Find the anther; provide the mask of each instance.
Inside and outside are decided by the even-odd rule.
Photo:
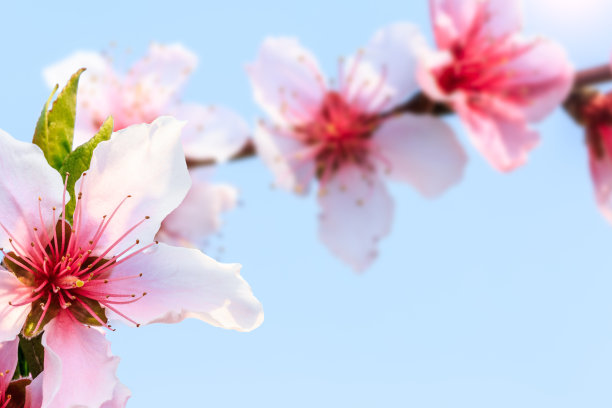
[[[150,219],[150,216],[145,216],[145,219]]]

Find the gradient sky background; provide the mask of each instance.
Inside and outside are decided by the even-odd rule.
[[[133,329],[122,327],[110,336],[114,353],[122,357],[118,375],[134,392],[128,407],[470,407],[608,407],[612,406],[612,229],[598,213],[593,199],[582,131],[560,110],[538,126],[544,138],[526,166],[507,176],[492,170],[467,142],[460,123],[450,120],[471,157],[463,182],[435,201],[425,200],[406,185],[391,185],[397,209],[392,234],[381,243],[379,260],[361,277],[333,257],[317,239],[315,197],[301,198],[269,188],[273,177],[257,158],[227,165],[216,172],[216,180],[230,182],[241,188],[242,206],[225,217],[227,226],[206,252],[223,260],[243,263],[243,274],[265,306],[266,322],[249,334],[226,331],[195,321]],[[150,41],[182,42],[201,57],[184,95],[186,101],[221,104],[234,108],[253,124],[261,113],[253,101],[244,68],[266,35],[295,35],[317,55],[329,74],[335,72],[336,57],[353,52],[385,23],[413,20],[431,38],[427,1],[233,1],[116,1],[98,2],[4,2],[0,34],[0,126],[19,139],[29,140],[48,92],[40,75],[43,68],[79,49],[104,50],[115,41],[117,58],[130,61],[144,54]],[[534,0],[525,5],[527,33],[542,33],[563,42],[577,68],[606,63],[612,49],[611,2],[593,0],[571,1]]]

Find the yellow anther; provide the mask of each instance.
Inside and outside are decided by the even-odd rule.
[[[84,286],[84,281],[83,281],[79,279],[78,278],[75,282],[75,286],[79,288]]]

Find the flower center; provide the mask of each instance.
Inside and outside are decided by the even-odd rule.
[[[450,49],[453,59],[450,63],[438,69],[436,73],[438,85],[445,93],[451,93],[457,90],[463,90],[475,93],[502,93],[505,98],[521,104],[528,103],[528,96],[531,91],[527,86],[522,86],[517,82],[527,82],[529,78],[517,78],[517,73],[512,65],[513,61],[532,50],[537,41],[521,44],[516,43],[512,37],[512,33],[507,33],[496,38],[492,37],[483,30],[490,20],[491,15],[486,2],[481,2],[469,27],[462,39],[456,42]]]
[[[0,222],[0,225],[8,235],[12,250],[6,251],[0,247],[0,251],[4,254],[4,264],[29,290],[19,295],[8,304],[15,306],[32,305],[23,332],[28,338],[38,334],[44,326],[62,310],[77,321],[87,325],[100,325],[112,330],[108,324],[105,309],[109,309],[138,326],[139,324],[121,313],[115,306],[136,301],[146,294],[122,293],[107,290],[105,286],[110,282],[141,277],[143,273],[115,278],[112,277],[113,268],[156,244],[152,243],[133,250],[140,244],[139,240],[118,253],[112,251],[124,238],[149,218],[148,216],[138,222],[107,248],[99,248],[98,244],[106,229],[116,213],[130,196],[125,197],[108,217],[104,215],[93,236],[82,236],[79,228],[82,216],[82,192],[78,192],[72,227],[65,219],[66,205],[64,200],[60,217],[56,213],[56,207],[52,209],[53,224],[55,227],[51,233],[46,230],[41,204],[43,199],[39,198],[39,217],[40,227],[32,227],[31,231],[30,242],[19,242]],[[81,187],[84,183],[84,172]],[[100,255],[93,255],[94,251]]]
[[[351,163],[371,169],[373,165],[369,162],[370,140],[373,132],[381,122],[377,116],[364,113],[351,106],[339,92],[331,91],[326,94],[320,107],[313,120],[303,125],[295,126],[294,131],[303,137],[303,142],[312,149],[316,165],[316,175],[321,179],[336,171],[345,163]]]

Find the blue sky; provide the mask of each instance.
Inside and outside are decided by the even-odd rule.
[[[315,197],[301,198],[270,188],[271,175],[260,161],[253,159],[221,167],[215,179],[233,183],[241,189],[241,207],[226,216],[226,226],[207,251],[212,257],[243,263],[243,274],[265,306],[266,320],[260,328],[249,334],[220,330],[196,321],[131,329],[124,326],[110,336],[114,352],[122,357],[118,375],[134,391],[129,407],[193,406],[198,407],[470,407],[609,407],[612,403],[612,259],[612,228],[600,216],[593,201],[582,131],[560,110],[538,125],[543,139],[526,166],[507,176],[496,172],[468,144],[461,123],[450,119],[471,158],[463,181],[435,202],[424,199],[406,185],[390,185],[397,206],[392,234],[381,243],[380,258],[360,277],[335,258],[317,241]],[[331,74],[338,56],[350,53],[366,42],[377,28],[394,21],[414,21],[431,38],[426,1],[330,1],[193,2],[177,0],[170,2],[47,2],[37,5],[14,1],[3,5],[4,21],[0,28],[0,127],[22,140],[29,139],[48,91],[41,78],[42,68],[79,49],[103,50],[114,41],[118,57],[128,60],[143,55],[150,41],[182,42],[200,56],[200,63],[186,90],[184,100],[230,106],[252,123],[261,115],[252,98],[244,67],[266,35],[295,35],[317,55]],[[605,17],[611,15],[612,5],[590,0],[578,3],[541,0],[526,3],[526,32],[547,34],[563,43],[577,68],[608,62],[612,46],[612,33]]]

